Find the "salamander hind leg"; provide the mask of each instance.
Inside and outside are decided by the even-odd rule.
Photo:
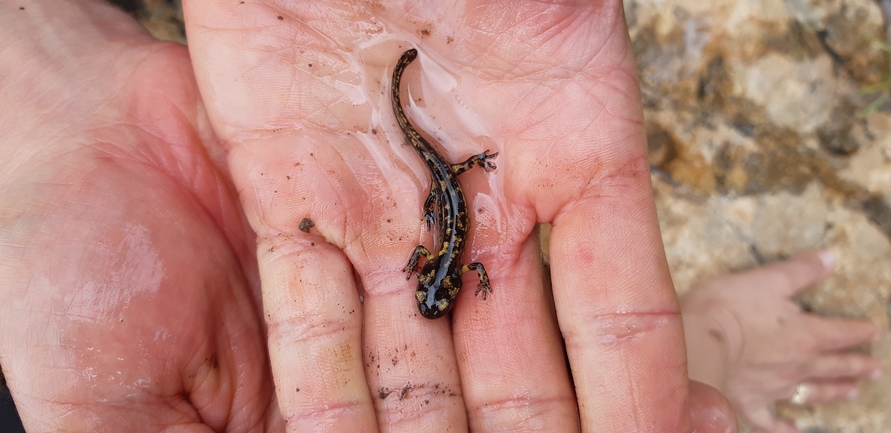
[[[403,270],[403,272],[407,272],[408,274],[406,278],[407,280],[411,278],[411,276],[417,272],[419,258],[422,254],[426,259],[430,260],[434,257],[427,248],[422,245],[418,245],[413,252],[407,265]]]
[[[486,300],[488,295],[492,293],[492,287],[491,289],[489,278],[483,264],[478,262],[467,264],[462,267],[462,274],[469,271],[476,271],[478,274],[480,282],[474,295],[478,295],[482,292],[483,300]]]
[[[465,161],[451,166],[453,170],[456,174],[460,174],[476,166],[483,167],[486,172],[495,170],[497,167],[491,160],[498,156],[498,152],[488,154],[488,149],[485,152],[472,156]]]

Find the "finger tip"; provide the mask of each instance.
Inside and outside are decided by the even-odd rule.
[[[735,412],[729,400],[718,390],[706,384],[692,380],[690,384],[691,402],[691,419],[695,432],[737,432],[738,425]]]
[[[818,252],[818,256],[824,267],[828,271],[834,270],[835,264],[839,256],[835,252],[828,250],[822,250]]]

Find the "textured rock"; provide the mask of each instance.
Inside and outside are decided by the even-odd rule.
[[[153,36],[161,40],[185,43],[186,39],[181,0],[107,0],[111,3],[116,5],[138,20],[142,25],[146,27]]]
[[[677,289],[683,292],[712,277],[818,248],[830,248],[840,255],[836,275],[823,284],[803,293],[798,299],[803,308],[820,315],[869,319],[887,329],[891,292],[891,114],[887,106],[867,116],[861,112],[876,97],[863,94],[860,89],[878,81],[888,69],[888,57],[871,43],[886,36],[878,4],[867,0],[706,1],[634,0],[626,2],[626,13],[641,76],[655,194],[669,262]],[[815,432],[891,432],[891,381],[884,379],[876,384],[863,384],[859,401],[807,408],[781,406],[777,410],[803,430]],[[869,350],[882,362],[885,372],[891,372],[891,338],[888,333]]]

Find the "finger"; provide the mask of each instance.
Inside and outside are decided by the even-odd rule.
[[[821,351],[833,351],[870,343],[880,335],[881,329],[871,322],[863,320],[835,319],[830,319],[808,314],[802,318],[804,327],[809,331],[816,341],[817,349]]]
[[[743,415],[747,422],[753,426],[767,433],[800,433],[800,430],[791,424],[781,420],[777,419],[775,415],[771,409],[767,407],[758,407],[760,408],[749,410],[743,409]]]
[[[378,272],[364,274],[363,284],[366,295],[364,306],[365,311],[364,344],[366,375],[372,393],[381,431],[410,433],[426,431],[441,431],[444,425],[452,426],[453,431],[466,431],[467,418],[462,385],[455,355],[449,318],[431,320],[421,317],[413,296],[418,284],[416,280],[407,280],[398,265],[391,265]]]
[[[714,388],[698,381],[690,381],[689,389],[690,393],[691,421],[692,431],[700,433],[733,433],[739,431],[735,413],[730,403],[724,395]]]
[[[552,279],[559,324],[565,339],[580,408],[583,431],[608,432],[647,431],[660,432],[689,430],[685,352],[679,310],[664,256],[648,181],[646,158],[641,158],[637,164],[622,163],[625,172],[601,183],[603,189],[596,192],[599,197],[581,201],[554,219],[551,238]]]
[[[461,377],[468,409],[471,431],[493,431],[516,432],[534,430],[536,426],[548,426],[548,431],[579,432],[578,413],[575,397],[566,367],[565,355],[547,295],[542,286],[542,269],[536,231],[525,242],[517,260],[501,260],[493,263],[510,263],[492,274],[495,291],[488,301],[473,299],[471,292],[459,304],[455,316],[456,349],[459,354]]]
[[[773,264],[753,271],[761,275],[763,283],[759,287],[778,291],[785,297],[789,297],[798,292],[823,280],[832,273],[836,259],[835,253],[822,250],[803,253],[785,261]]]
[[[280,410],[291,431],[339,432],[373,428],[376,424],[370,392],[366,384],[361,351],[361,310],[350,264],[334,247],[320,241],[311,246],[309,240],[284,241],[279,236],[258,244],[260,270],[269,337],[269,352]]]
[[[603,121],[582,121],[592,127],[579,131],[568,125],[566,136],[573,144],[562,146],[563,140],[548,148],[544,159],[538,159],[539,167],[562,167],[567,161],[570,165],[539,194],[552,199],[561,188],[572,186],[571,195],[553,214],[549,213],[544,199],[540,209],[552,222],[550,250],[554,298],[560,329],[564,337],[579,407],[582,432],[670,432],[691,430],[685,348],[677,298],[668,272],[651,190],[642,115],[638,103],[628,104],[638,96],[612,90],[639,88],[634,80],[633,65],[621,60],[609,67],[611,78],[590,86],[582,80],[583,96],[571,95],[565,103],[577,106],[562,112],[571,118],[574,111],[593,112],[587,117]],[[622,42],[627,31],[619,19],[601,53],[623,54],[612,59],[627,58],[631,49]],[[621,16],[621,2],[601,2],[595,16]],[[547,162],[554,155],[572,156],[564,161]],[[604,20],[594,27],[611,28]],[[610,59],[611,55],[597,54],[598,58]],[[590,69],[586,74],[599,75]]]
[[[855,400],[859,395],[859,391],[856,385],[853,381],[836,381],[832,382],[809,382],[804,385],[803,395],[797,398],[796,404],[805,405],[811,405],[841,400]]]
[[[881,371],[879,362],[871,356],[858,353],[850,353],[846,354],[839,354],[821,355],[811,362],[807,369],[806,374],[808,378],[815,379],[835,379],[852,378],[850,379],[862,378],[867,379],[879,375]]]

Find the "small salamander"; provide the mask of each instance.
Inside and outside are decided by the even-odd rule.
[[[436,255],[422,245],[416,247],[403,271],[408,273],[407,280],[415,273],[418,277],[418,288],[415,295],[420,313],[428,319],[443,317],[454,307],[455,301],[462,287],[462,274],[469,271],[477,271],[479,278],[479,284],[475,293],[482,293],[483,299],[492,291],[487,273],[482,263],[477,262],[461,265],[461,258],[467,242],[467,236],[470,226],[465,197],[456,176],[476,166],[482,167],[487,172],[497,168],[491,160],[499,153],[488,154],[488,150],[457,164],[450,164],[416,131],[404,113],[400,99],[400,84],[403,71],[417,56],[417,49],[409,49],[400,58],[394,70],[392,80],[392,104],[396,119],[407,140],[423,159],[431,173],[432,180],[429,194],[424,204],[424,215],[428,230],[439,222],[439,237],[442,247]],[[418,261],[422,254],[427,259],[418,271]]]

